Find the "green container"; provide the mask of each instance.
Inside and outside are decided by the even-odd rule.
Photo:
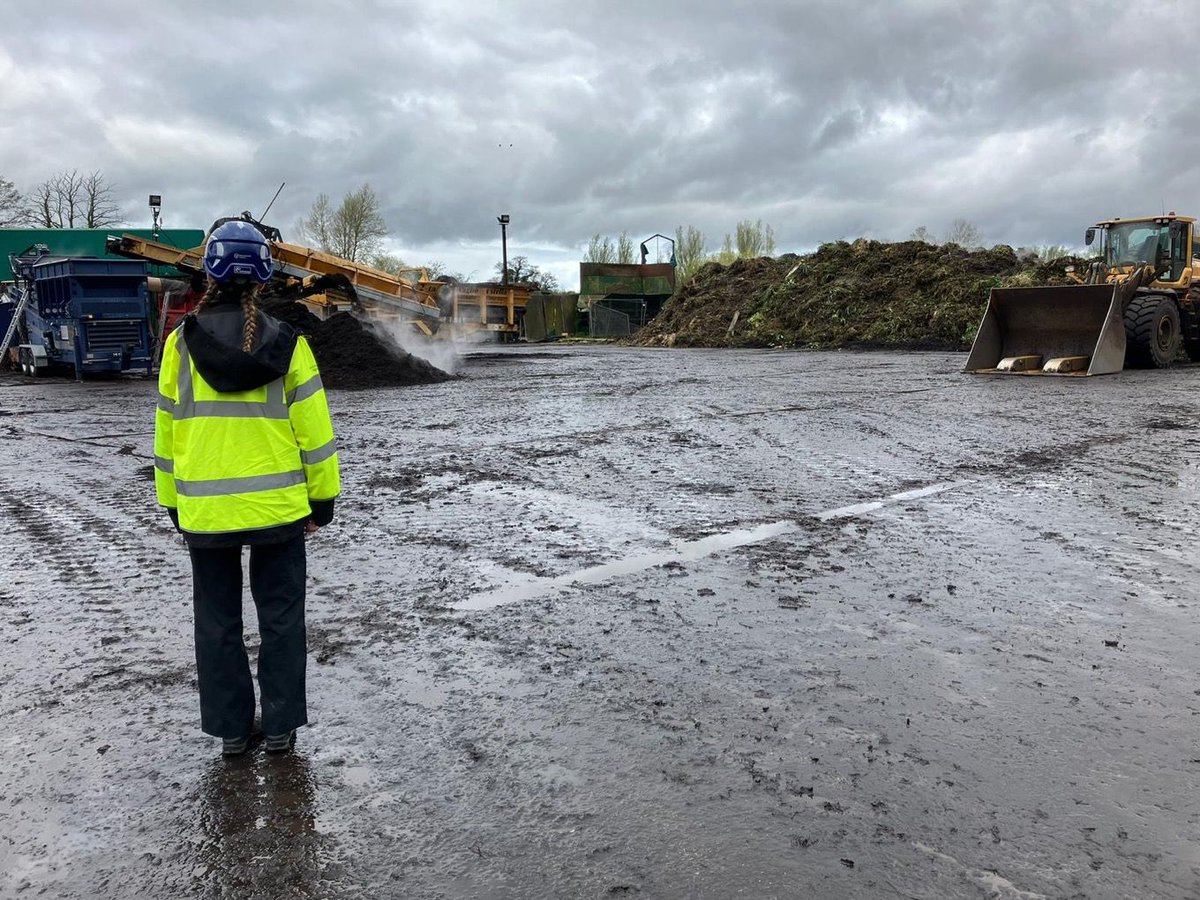
[[[198,247],[204,242],[206,232],[201,229],[164,229],[155,237],[152,229],[138,229],[115,226],[110,228],[86,229],[0,228],[0,282],[15,280],[8,257],[22,254],[39,244],[47,246],[52,255],[68,257],[106,257],[116,259],[124,258],[107,254],[105,250],[106,237],[128,234],[142,238],[151,239],[183,249]],[[150,274],[161,276],[173,274],[174,270],[166,267],[151,265]]]
[[[542,342],[555,341],[562,337],[574,334],[577,326],[578,314],[578,294],[554,294],[536,293],[530,296],[525,309],[525,334],[527,342]]]
[[[668,297],[674,292],[675,280],[675,268],[667,263],[642,265],[634,264],[614,264],[580,263],[580,293],[584,295],[631,298],[650,297]]]

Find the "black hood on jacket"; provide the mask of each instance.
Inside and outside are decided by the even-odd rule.
[[[196,315],[186,317],[183,327],[183,335],[190,355],[203,379],[218,392],[243,391],[261,387],[287,374],[298,334],[291,326],[263,313],[258,312],[258,328],[252,352],[248,353],[242,351],[244,319],[240,301],[218,297],[208,302]]]

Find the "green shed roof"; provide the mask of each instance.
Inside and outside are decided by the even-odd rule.
[[[9,255],[20,254],[36,244],[45,244],[53,255],[73,257],[106,257],[105,240],[107,236],[127,234],[154,239],[153,229],[136,229],[117,226],[112,228],[90,229],[0,228],[0,282],[13,280],[13,274],[9,260]],[[162,229],[156,240],[184,249],[196,247],[204,242],[206,232],[202,229]],[[150,267],[157,274],[161,267]]]

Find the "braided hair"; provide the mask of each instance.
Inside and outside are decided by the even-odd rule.
[[[243,352],[249,354],[252,350],[257,334],[259,321],[257,301],[261,289],[260,285],[255,284],[246,291],[242,298],[242,306],[244,318],[243,343],[242,348]]]
[[[213,279],[209,278],[204,292],[190,314],[196,315],[213,301],[220,291],[221,285]]]
[[[259,322],[258,301],[262,286],[258,284],[223,284],[210,277],[205,291],[191,314],[195,316],[208,306],[220,295],[241,294],[240,299],[244,320],[242,351],[249,354],[252,350],[257,336]]]

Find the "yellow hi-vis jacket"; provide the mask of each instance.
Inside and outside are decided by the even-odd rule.
[[[311,501],[332,500],[341,492],[335,438],[316,361],[305,338],[297,337],[286,375],[257,389],[220,393],[206,383],[189,357],[182,326],[171,333],[165,345],[160,373],[155,435],[155,480],[158,503],[177,510],[179,528],[188,533],[207,534],[262,530],[308,519]]]

